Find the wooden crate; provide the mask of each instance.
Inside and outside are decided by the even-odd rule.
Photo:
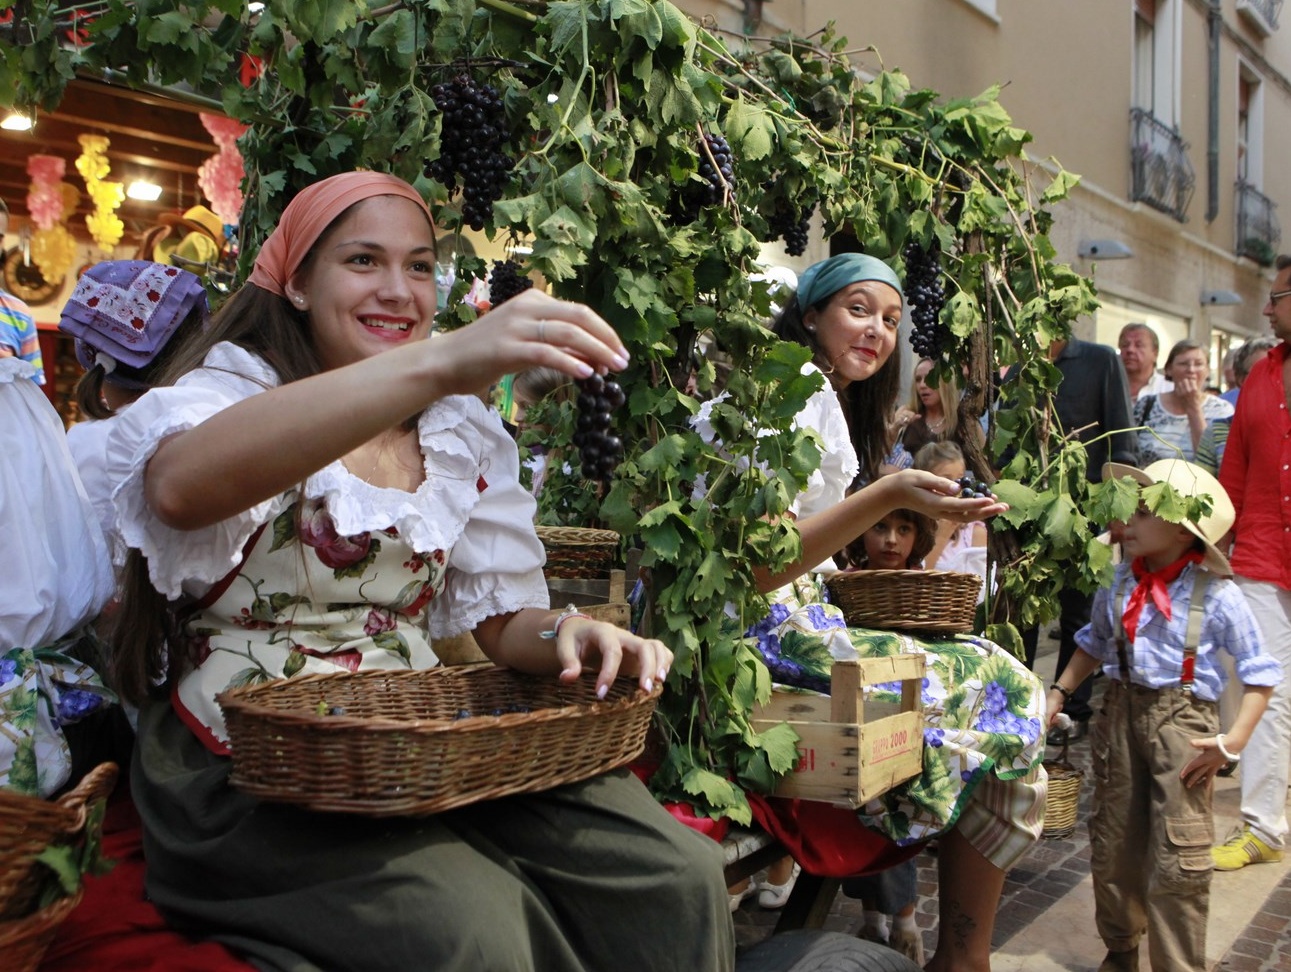
[[[836,662],[831,671],[831,696],[782,690],[774,690],[770,702],[757,710],[751,725],[760,732],[786,721],[799,737],[800,760],[795,770],[781,780],[775,791],[776,795],[834,803],[856,808],[918,774],[922,768],[923,722],[920,694],[927,660],[920,653],[887,657]],[[903,697],[900,703],[865,702],[862,687],[901,680]]]

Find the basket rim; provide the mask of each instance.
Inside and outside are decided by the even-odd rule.
[[[941,570],[891,569],[877,569],[861,568],[841,570],[830,574],[826,579],[827,583],[833,583],[843,578],[856,579],[863,578],[871,581],[875,580],[917,578],[937,580],[944,579],[948,580],[969,579],[982,583],[981,575],[969,572]]]
[[[573,546],[618,544],[622,536],[616,531],[598,528],[538,525],[534,528],[540,540],[563,546]]]
[[[287,682],[297,685],[315,682],[360,679],[366,681],[420,677],[516,677],[540,680],[544,677],[498,667],[489,661],[475,664],[400,671],[377,670],[354,672],[322,672],[242,686],[217,693],[216,700],[222,710],[234,709],[239,715],[265,719],[287,719],[314,724],[319,731],[356,730],[417,733],[491,731],[525,723],[582,717],[594,700],[570,703],[562,706],[546,706],[532,712],[509,712],[496,716],[485,714],[449,719],[404,719],[385,716],[320,715],[306,709],[287,709],[245,698],[249,695],[268,694]],[[658,698],[665,687],[658,682],[648,694],[639,688],[620,697],[595,700],[596,713],[606,714],[632,708]],[[631,676],[620,676],[615,682],[629,682]],[[595,678],[589,672],[580,679]]]

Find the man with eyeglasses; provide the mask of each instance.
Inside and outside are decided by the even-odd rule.
[[[1262,629],[1268,649],[1288,671],[1291,664],[1291,397],[1291,363],[1287,342],[1291,337],[1291,255],[1276,258],[1276,276],[1263,312],[1279,342],[1254,364],[1242,386],[1218,476],[1237,509],[1230,562],[1236,579]],[[1281,861],[1289,829],[1285,809],[1291,753],[1291,694],[1285,681],[1274,688],[1269,705],[1246,746],[1240,767],[1242,825],[1226,842],[1212,849],[1212,857],[1217,870],[1235,870],[1253,863]]]

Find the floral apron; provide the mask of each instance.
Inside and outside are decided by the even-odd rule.
[[[181,718],[213,752],[227,754],[227,736],[215,696],[226,689],[307,673],[435,667],[438,662],[426,633],[426,605],[444,589],[446,550],[415,553],[393,528],[346,537],[337,536],[331,517],[318,500],[297,500],[249,539],[240,565],[193,605],[179,605],[195,667],[180,680],[172,700]]]

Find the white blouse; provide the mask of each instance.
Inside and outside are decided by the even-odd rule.
[[[0,655],[15,647],[34,649],[50,645],[95,618],[114,593],[114,583],[105,542],[89,500],[68,451],[62,422],[40,387],[27,379],[35,370],[31,364],[14,356],[0,358],[0,526],[5,554],[4,579],[0,584]]]
[[[307,478],[302,493],[307,499],[321,500],[341,537],[394,527],[416,552],[449,551],[445,594],[427,607],[430,636],[445,637],[468,631],[490,616],[527,607],[548,607],[549,597],[543,573],[544,550],[533,528],[535,501],[520,484],[518,451],[496,412],[473,396],[450,396],[433,403],[422,415],[417,426],[427,477],[415,492],[373,486],[353,475],[338,459]],[[151,389],[113,422],[106,448],[106,469],[119,533],[127,546],[145,554],[152,583],[166,598],[200,597],[239,565],[243,548],[256,529],[270,522],[291,503],[291,494],[279,495],[209,527],[188,531],[172,529],[155,517],[144,497],[144,467],[164,438],[197,425],[223,409],[279,384],[278,376],[262,359],[233,344],[223,343],[212,348],[202,367],[184,376],[175,386]]]

